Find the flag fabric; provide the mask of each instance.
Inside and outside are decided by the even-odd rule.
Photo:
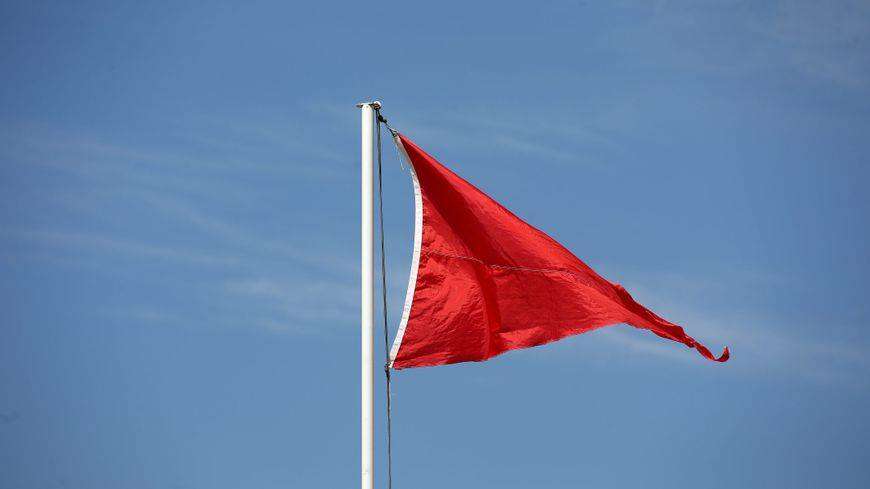
[[[548,235],[526,223],[480,190],[445,167],[403,135],[396,133],[394,138],[400,152],[409,164],[414,188],[415,212],[414,249],[408,290],[399,329],[390,354],[390,367],[397,369],[486,360],[507,351],[540,345],[610,325],[625,323],[693,348],[708,359],[723,362],[729,358],[728,348],[718,357],[685,333],[681,327],[662,318],[635,301],[623,287],[605,279]]]

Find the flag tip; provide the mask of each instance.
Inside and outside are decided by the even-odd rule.
[[[718,357],[715,357],[710,350],[703,345],[692,340],[692,343],[687,345],[691,348],[695,348],[701,355],[709,360],[717,362],[727,362],[730,357],[730,351],[728,347],[724,347],[722,354]]]

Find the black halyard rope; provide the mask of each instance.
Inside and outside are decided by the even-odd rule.
[[[392,446],[391,419],[391,374],[389,360],[387,293],[384,226],[382,167],[381,122],[393,133],[394,132],[387,123],[386,119],[381,116],[379,109],[375,109],[377,120],[377,154],[378,176],[379,216],[381,270],[382,286],[383,328],[385,360],[384,369],[386,380],[387,439],[387,458],[388,468],[387,473],[388,489],[392,489],[392,457],[391,450]]]

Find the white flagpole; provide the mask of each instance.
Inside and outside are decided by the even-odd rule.
[[[357,104],[361,111],[361,287],[361,461],[361,489],[373,489],[373,328],[373,242],[373,137],[374,109],[380,108],[380,103],[376,101]]]

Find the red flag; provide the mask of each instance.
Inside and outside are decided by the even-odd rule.
[[[623,287],[606,280],[548,235],[526,223],[478,189],[442,165],[404,136],[396,135],[396,144],[410,164],[415,196],[415,230],[412,268],[402,320],[391,352],[391,366],[396,369],[485,360],[510,350],[536,346],[610,325],[626,323],[695,349],[708,359],[723,362],[730,358],[727,346],[720,357],[714,357],[708,349],[687,335],[682,328],[660,317],[635,301]]]

